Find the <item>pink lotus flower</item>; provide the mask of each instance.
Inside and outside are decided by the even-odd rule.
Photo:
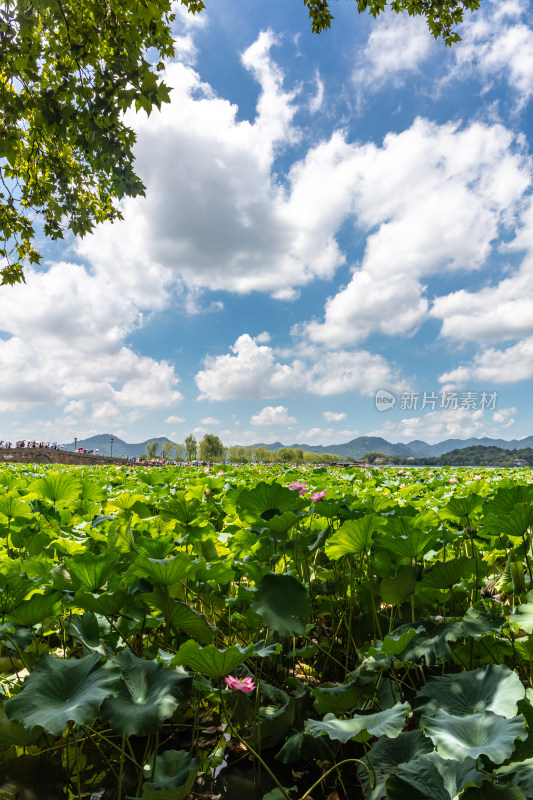
[[[219,476],[224,475],[224,471],[223,470],[219,470],[221,471],[218,471],[217,475]]]
[[[433,619],[437,622],[439,622],[443,620],[443,616],[439,615],[438,615]]]
[[[403,483],[399,485],[399,488],[404,488],[407,486]]]
[[[311,498],[312,502],[317,502],[324,498],[326,494],[327,489],[325,489],[320,492],[316,492],[311,495]]]
[[[298,491],[301,497],[304,497],[305,493],[309,491],[306,483],[296,481],[289,485],[289,489],[294,491]]]
[[[453,477],[449,479],[449,483],[457,483],[457,477]]]
[[[256,688],[253,682],[253,678],[247,677],[243,679],[239,679],[230,675],[225,677],[225,681],[228,687],[231,689],[243,692],[244,693],[250,693]]]

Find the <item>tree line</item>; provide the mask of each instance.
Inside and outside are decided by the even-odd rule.
[[[478,445],[460,449],[456,449],[437,457],[428,457],[408,458],[396,455],[389,455],[378,452],[369,452],[363,457],[368,464],[431,466],[491,466],[510,467],[515,466],[515,460],[523,460],[527,466],[533,466],[533,448],[525,448],[518,450],[511,450],[490,446]]]
[[[260,463],[278,463],[317,464],[333,462],[341,460],[337,454],[305,452],[300,448],[283,447],[276,451],[270,450],[265,446],[253,447],[233,446],[225,447],[219,437],[213,434],[206,434],[199,442],[191,432],[182,443],[164,442],[159,453],[159,441],[149,442],[146,446],[146,452],[140,458],[145,460],[160,458],[167,460],[190,461],[198,460],[208,462],[229,462],[235,464]]]

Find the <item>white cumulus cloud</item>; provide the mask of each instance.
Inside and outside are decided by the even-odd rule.
[[[288,415],[288,411],[287,407],[281,406],[274,407],[272,406],[266,406],[250,418],[250,423],[257,426],[271,426],[280,425],[282,426],[291,425],[297,422],[297,419]]]

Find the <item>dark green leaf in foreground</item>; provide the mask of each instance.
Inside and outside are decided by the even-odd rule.
[[[271,573],[264,576],[258,585],[252,608],[262,619],[266,627],[278,631],[281,635],[288,636],[301,635],[305,630],[305,622],[311,612],[311,603],[308,593],[301,583],[292,576],[286,574],[282,575]]]
[[[332,746],[327,739],[323,737],[317,738],[308,734],[298,733],[289,737],[283,746],[276,754],[275,758],[282,763],[287,764],[293,763],[302,760],[314,760],[331,761],[335,755]]]
[[[438,708],[456,716],[465,716],[483,711],[490,711],[507,718],[515,718],[517,711],[517,703],[525,697],[525,690],[517,674],[504,665],[491,665],[484,669],[480,669],[443,676],[432,677],[418,693],[415,701],[417,710],[431,716]]]
[[[485,774],[477,769],[475,759],[467,758],[462,761],[441,758],[437,752],[431,752],[426,754],[419,754],[410,762],[399,765],[397,772],[387,780],[386,785],[388,800],[418,800],[422,798],[429,800],[451,800],[459,796],[464,787],[472,785],[480,786],[485,778]]]
[[[173,584],[187,576],[197,568],[194,562],[186,553],[179,552],[175,557],[166,559],[155,559],[144,557],[138,557],[134,564],[134,568],[136,576],[147,577],[152,583],[168,586]]]
[[[144,735],[157,732],[164,721],[171,716],[179,704],[187,700],[192,690],[192,677],[185,673],[169,669],[154,661],[149,661],[138,658],[130,651],[126,651],[115,657],[114,662],[120,666],[122,673],[122,679],[118,695],[106,699],[102,706],[101,718],[108,722],[115,731],[123,736]]]
[[[58,735],[64,731],[69,721],[79,724],[90,724],[98,714],[102,702],[116,691],[120,675],[117,667],[110,664],[100,665],[100,656],[96,654],[80,659],[60,659],[46,653],[37,662],[29,677],[25,680],[21,693],[5,703],[6,714],[10,720],[22,723],[28,730],[39,724],[47,733]]]
[[[482,755],[486,755],[496,764],[500,764],[511,756],[515,748],[515,741],[518,737],[523,741],[527,736],[524,715],[509,720],[490,712],[482,712],[463,717],[454,716],[443,710],[437,710],[432,717],[423,715],[420,721],[421,727],[426,735],[431,738],[441,758],[461,760],[468,757],[475,759]]]
[[[395,739],[382,737],[376,742],[368,753],[362,760],[367,764],[371,763],[376,776],[376,781],[371,788],[367,772],[361,767],[358,772],[367,800],[381,800],[386,794],[385,784],[389,776],[398,773],[399,765],[407,763],[414,759],[420,754],[429,753],[433,748],[431,741],[418,730],[400,733]]]
[[[10,617],[20,624],[31,627],[43,621],[47,618],[55,616],[61,612],[62,600],[61,594],[57,592],[53,592],[48,594],[42,594],[36,593],[28,600],[24,601],[11,612]]]
[[[397,737],[403,729],[406,718],[410,711],[409,703],[397,704],[390,709],[372,714],[358,714],[351,719],[341,720],[337,718],[332,714],[326,714],[322,722],[311,720],[306,720],[305,731],[316,737],[325,733],[331,739],[345,743],[354,738],[358,741],[366,741],[373,736],[386,736],[392,738]]]
[[[475,560],[463,556],[458,558],[449,560],[444,562],[438,562],[424,572],[421,584],[423,588],[432,588],[442,590],[449,589],[457,584],[466,577],[470,577],[475,571]]]
[[[66,561],[65,564],[74,583],[78,586],[90,592],[96,592],[104,585],[113,571],[117,560],[117,555],[112,553],[105,553],[101,555],[96,555],[89,552],[85,552],[73,556]]]
[[[289,489],[277,483],[258,482],[253,489],[243,489],[239,495],[236,504],[237,512],[241,518],[253,523],[263,520],[267,520],[276,515],[280,515],[286,511],[294,511],[298,506],[299,497],[297,492]]]

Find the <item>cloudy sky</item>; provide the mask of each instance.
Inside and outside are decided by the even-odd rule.
[[[336,18],[330,31],[314,36],[302,0],[216,0],[197,18],[180,12],[175,23],[176,57],[165,70],[173,101],[159,113],[130,115],[137,134],[137,169],[147,187],[146,197],[124,202],[124,222],[100,226],[91,237],[43,245],[46,261],[38,271],[28,270],[26,285],[0,288],[0,439],[37,438],[65,441],[106,432],[133,442],[162,434],[181,442],[188,433],[217,433],[225,444],[267,442],[330,444],[373,433],[398,442],[488,435],[512,440],[533,434],[533,250],[532,157],[533,34],[530,4],[522,0],[486,0],[461,28],[462,41],[450,49],[430,36],[423,20],[386,14],[376,21],[356,13],[354,3],[333,3]]]

